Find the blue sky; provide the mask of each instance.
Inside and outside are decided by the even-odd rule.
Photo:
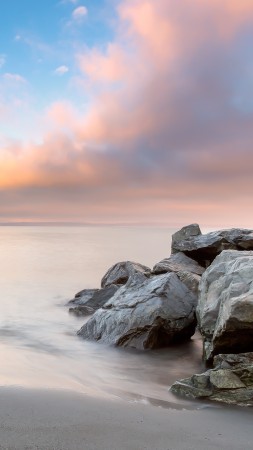
[[[113,30],[112,26],[114,13],[113,2],[100,0],[88,0],[84,2],[77,0],[64,0],[60,1],[48,0],[39,1],[29,0],[8,0],[1,5],[0,25],[1,33],[1,42],[0,53],[2,62],[1,73],[17,74],[25,79],[27,83],[27,89],[38,109],[46,107],[49,102],[62,97],[63,93],[73,101],[78,101],[79,95],[71,84],[71,78],[78,75],[78,69],[75,59],[75,53],[86,46],[91,47],[95,46],[104,47],[113,36]],[[75,19],[75,11],[81,11],[80,17]]]

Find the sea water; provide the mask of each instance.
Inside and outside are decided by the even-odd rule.
[[[1,226],[0,231],[0,353],[1,360],[0,375],[0,385],[39,388],[69,389],[95,396],[116,396],[126,400],[157,402],[181,402],[168,393],[168,387],[177,379],[188,376],[202,370],[201,352],[202,348],[201,339],[197,335],[189,342],[176,347],[142,352],[131,349],[125,349],[106,346],[100,343],[88,342],[75,335],[77,331],[87,319],[69,314],[67,302],[74,297],[75,293],[85,288],[99,288],[101,278],[110,266],[119,261],[128,260],[139,262],[151,267],[160,260],[170,255],[171,235],[175,230],[163,228],[109,226]]]

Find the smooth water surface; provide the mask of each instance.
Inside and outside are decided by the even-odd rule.
[[[66,304],[77,291],[85,288],[100,287],[100,280],[108,268],[117,261],[130,260],[142,263],[151,267],[157,262],[170,254],[170,245],[172,230],[161,228],[117,227],[30,227],[0,227],[1,306],[0,325],[0,352],[1,360],[0,385],[17,385],[27,387],[39,387],[71,389],[93,395],[114,395],[124,398],[136,400],[148,399],[179,402],[167,392],[169,385],[178,378],[184,377],[201,370],[201,342],[197,338],[180,347],[153,351],[141,352],[109,347],[96,343],[87,342],[76,336],[76,332],[84,322],[84,318],[78,318],[69,314]]]

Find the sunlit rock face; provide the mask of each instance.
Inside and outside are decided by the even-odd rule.
[[[195,313],[197,298],[178,277],[175,273],[168,273],[163,275],[153,277],[148,280],[143,273],[141,278],[140,273],[129,279],[126,285],[121,287],[109,301],[91,317],[89,321],[79,330],[78,335],[86,339],[94,340],[115,345],[140,349],[157,348],[165,346],[188,339],[194,334],[196,322]]]
[[[199,290],[199,298],[197,310],[197,317],[199,327],[204,339],[204,356],[207,361],[212,359],[214,355],[221,353],[235,353],[253,351],[253,251],[234,251],[228,250],[221,253],[204,273],[201,279]]]

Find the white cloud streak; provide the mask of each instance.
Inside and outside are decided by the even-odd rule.
[[[86,7],[84,6],[80,6],[76,8],[75,8],[73,12],[72,13],[72,19],[76,21],[80,21],[84,19],[87,15],[88,11]]]
[[[63,65],[59,66],[59,67],[55,69],[54,74],[58,76],[62,76],[68,72],[69,72],[69,68],[65,65]]]
[[[20,75],[15,73],[4,73],[3,77],[5,80],[17,83],[26,83],[26,79]]]

